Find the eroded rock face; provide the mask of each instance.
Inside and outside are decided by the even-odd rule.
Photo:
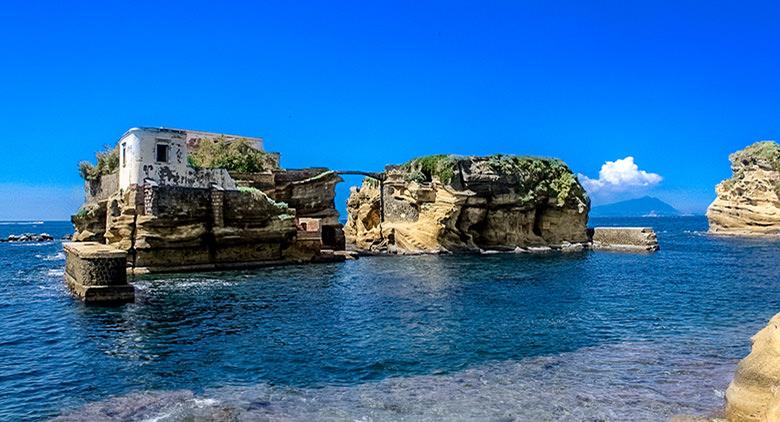
[[[71,240],[84,242],[91,241],[101,243],[105,243],[106,215],[107,200],[103,200],[98,202],[86,203],[77,213],[70,218],[76,230]]]
[[[319,251],[311,251],[308,257],[302,257],[300,251],[295,251],[295,238],[296,232],[294,211],[282,203],[276,202],[260,191],[216,191],[205,189],[166,187],[156,187],[151,192],[140,189],[131,189],[125,192],[119,192],[109,199],[105,237],[108,244],[129,252],[129,262],[135,268],[143,268],[153,271],[189,269],[214,265],[219,266],[244,263],[270,262],[301,258],[310,259]]]
[[[435,156],[418,158],[402,166],[390,166],[386,168],[387,179],[383,184],[367,179],[360,189],[353,189],[348,202],[348,221],[345,230],[348,241],[355,244],[358,249],[377,252],[430,253],[449,251],[510,250],[520,247],[545,246],[587,242],[586,226],[588,218],[589,198],[571,171],[561,160],[497,155],[488,157]]]
[[[769,422],[780,421],[780,314],[776,314],[770,321],[768,325],[752,337],[752,349],[750,354],[740,362],[733,380],[726,391],[726,418],[732,422]]]
[[[296,218],[317,218],[323,231],[323,247],[327,249],[343,250],[345,242],[343,228],[339,220],[339,214],[335,206],[335,186],[344,180],[333,171],[326,168],[316,167],[301,169],[275,169],[266,173],[244,174],[234,174],[239,185],[256,188],[264,192],[275,201],[284,203],[295,210]]]
[[[780,235],[780,147],[775,141],[762,141],[754,144],[729,156],[733,174],[731,178],[723,181],[716,186],[717,197],[707,210],[710,232],[720,234],[743,235]]]

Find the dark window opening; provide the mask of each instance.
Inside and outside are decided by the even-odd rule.
[[[126,143],[122,143],[121,148],[122,166],[122,167],[126,167]]]
[[[167,163],[168,161],[168,154],[169,146],[164,144],[160,144],[156,145],[156,161],[158,162],[162,162]]]
[[[336,232],[334,227],[330,226],[322,226],[322,242],[323,246],[334,247],[336,244]]]

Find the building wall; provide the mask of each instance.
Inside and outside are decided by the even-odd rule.
[[[208,188],[213,184],[225,189],[231,190],[236,189],[236,184],[225,169],[194,169],[188,165],[188,158],[187,140],[192,138],[192,132],[174,129],[135,128],[130,130],[119,140],[120,157],[119,188],[125,190],[134,185],[143,186],[148,179],[161,186],[173,186],[203,188]],[[168,146],[168,157],[167,162],[157,162],[157,148],[160,144]],[[194,132],[201,136],[206,136],[201,132]]]
[[[188,173],[186,141],[186,136],[183,131],[163,129],[134,129],[129,130],[119,141],[120,155],[120,189],[125,189],[134,184],[143,185],[146,179],[151,179],[161,185],[174,185],[185,186]],[[156,157],[157,144],[168,145],[168,162],[157,162]]]

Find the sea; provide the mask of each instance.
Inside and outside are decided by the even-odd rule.
[[[591,226],[650,226],[656,230],[662,249],[655,253],[613,253],[609,252],[365,257],[348,262],[264,268],[253,270],[135,277],[136,302],[117,307],[87,306],[70,296],[63,280],[65,258],[61,242],[0,244],[0,420],[116,421],[249,420],[286,421],[342,420],[355,421],[437,421],[442,420],[519,421],[665,421],[676,415],[716,416],[723,409],[725,392],[739,360],[750,352],[750,337],[780,310],[780,241],[769,239],[726,238],[708,235],[705,217],[591,219]],[[68,222],[0,222],[0,235],[46,232],[58,238],[73,230]]]

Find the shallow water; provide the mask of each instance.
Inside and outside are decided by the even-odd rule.
[[[717,411],[737,360],[749,352],[749,337],[780,309],[779,242],[705,236],[706,220],[699,217],[610,220],[594,219],[593,225],[650,225],[657,229],[662,250],[654,254],[591,253],[535,255],[376,257],[346,263],[272,268],[251,271],[137,278],[137,303],[115,308],[87,307],[69,297],[62,281],[63,258],[60,244],[0,244],[0,393],[0,419],[43,419],[58,415],[65,420],[180,420],[195,417],[229,420],[310,420],[314,419],[393,420],[485,419],[494,420],[665,420],[675,414],[707,414]],[[22,225],[0,225],[0,236],[27,231],[61,235],[69,229],[66,223],[45,223],[32,228]]]

